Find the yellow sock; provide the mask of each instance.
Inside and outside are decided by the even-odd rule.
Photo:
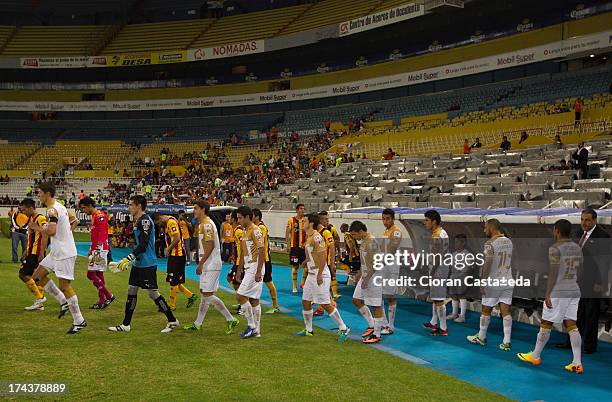
[[[37,287],[39,290],[42,297],[44,297],[44,287],[43,287],[39,285]]]
[[[334,296],[338,295],[338,283],[337,279],[333,279],[331,282],[332,293]]]
[[[188,298],[190,298],[194,295],[193,294],[187,287],[182,284],[181,284],[178,286],[180,291]]]
[[[297,289],[297,285],[298,269],[296,266],[292,266],[292,280],[293,288],[296,289]]]
[[[266,285],[268,288],[272,302],[272,308],[277,308],[279,307],[277,301],[277,291],[274,282],[270,281],[271,282],[266,282]]]
[[[176,301],[179,288],[178,286],[171,286],[170,291],[169,302],[168,304],[171,309],[174,309],[176,306]]]
[[[35,281],[31,278],[29,278],[25,283],[24,281],[25,284],[31,292],[36,298],[37,299],[42,299],[43,295],[40,291],[38,286],[37,286]]]

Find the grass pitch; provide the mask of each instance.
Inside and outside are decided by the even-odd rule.
[[[88,327],[78,334],[70,336],[65,334],[71,323],[70,313],[58,321],[56,301],[49,296],[45,312],[26,312],[22,308],[32,303],[32,296],[17,276],[19,266],[10,262],[10,240],[1,238],[0,246],[0,307],[2,312],[0,381],[27,382],[63,382],[69,386],[68,398],[74,400],[204,400],[293,401],[311,400],[339,401],[378,400],[484,401],[505,399],[498,395],[422,366],[415,365],[375,349],[350,340],[343,344],[337,344],[335,334],[319,329],[314,338],[298,338],[293,335],[303,328],[303,323],[285,315],[262,316],[262,338],[240,340],[237,334],[224,335],[224,318],[211,308],[208,313],[201,333],[189,333],[181,329],[169,334],[159,333],[166,321],[144,291],[140,291],[130,333],[109,333],[106,328],[122,322],[128,276],[126,272],[118,274],[106,273],[108,287],[118,298],[107,310],[95,311],[87,308],[97,300],[97,293],[86,277],[86,260],[78,258],[75,286]],[[182,324],[195,320],[198,308],[185,309],[185,298],[180,295],[176,315]],[[219,296],[229,305],[236,303],[233,295],[220,292]],[[167,297],[168,287],[161,272],[159,278],[160,290]],[[197,291],[197,283],[188,280],[187,287]],[[244,318],[240,317],[240,331],[245,327]],[[58,395],[47,399],[65,399]],[[31,396],[14,398],[32,400]]]

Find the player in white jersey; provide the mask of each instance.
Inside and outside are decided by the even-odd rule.
[[[205,200],[198,200],[194,206],[194,216],[199,221],[198,240],[198,244],[199,262],[195,273],[201,276],[199,285],[202,298],[200,302],[198,314],[195,322],[184,327],[188,331],[198,331],[200,330],[208,310],[211,305],[224,316],[227,322],[227,327],[226,334],[231,334],[239,322],[231,314],[221,299],[214,294],[219,289],[219,279],[222,266],[221,249],[218,232],[214,223],[209,216],[210,206]]]
[[[503,322],[503,340],[499,347],[503,351],[511,351],[511,340],[512,320],[510,309],[512,303],[513,287],[508,282],[512,277],[511,262],[513,247],[512,241],[503,234],[500,222],[496,219],[491,219],[486,222],[484,231],[488,238],[484,246],[484,263],[482,271],[482,279],[489,279],[498,281],[500,286],[488,286],[482,288],[482,307],[480,321],[480,329],[478,334],[466,337],[469,342],[485,346],[488,326],[490,322],[493,306],[499,306]]]
[[[360,221],[353,221],[350,226],[349,231],[354,239],[361,242],[360,247],[361,270],[356,277],[357,282],[353,296],[353,303],[358,309],[368,324],[368,327],[362,335],[363,343],[377,343],[381,341],[381,332],[384,321],[383,313],[382,290],[382,274],[374,269],[374,255],[380,252],[380,247],[372,234],[368,232],[365,224]],[[373,313],[369,310],[371,306]]]
[[[338,326],[338,342],[344,342],[347,338],[350,330],[343,321],[338,310],[331,304],[330,289],[332,277],[330,269],[328,265],[328,249],[326,241],[317,229],[321,223],[318,214],[307,214],[303,222],[303,228],[307,237],[305,244],[307,277],[304,286],[302,299],[303,317],[306,328],[295,335],[309,337],[314,336],[313,325],[313,303],[317,304],[325,310]]]
[[[580,297],[580,290],[577,279],[582,269],[583,263],[582,251],[579,245],[570,240],[571,223],[563,218],[555,223],[553,233],[555,244],[549,248],[549,265],[547,290],[543,308],[542,319],[534,350],[528,353],[518,353],[517,357],[521,360],[537,365],[541,363],[541,353],[549,339],[553,324],[558,324],[562,323],[569,335],[574,360],[564,368],[568,371],[583,374],[583,369],[581,358],[581,336],[576,325],[577,314]]]
[[[47,282],[44,289],[56,297],[61,304],[60,318],[65,314],[66,308],[70,311],[73,318],[73,323],[67,334],[75,334],[88,325],[80,312],[77,296],[70,283],[74,280],[74,271],[77,254],[76,247],[71,229],[79,223],[75,216],[69,216],[67,209],[54,198],[56,190],[54,183],[46,182],[39,185],[38,197],[42,205],[46,207],[47,224],[40,226],[34,222],[30,227],[31,230],[38,232],[52,239],[50,253],[42,260],[33,276],[35,280],[39,282],[51,272],[55,274],[59,280],[59,288],[62,293],[60,297],[57,287],[49,285],[51,281]]]
[[[400,229],[394,222],[395,213],[392,209],[387,208],[382,211],[382,221],[385,228],[384,235],[384,250],[385,254],[394,255],[399,248],[402,240],[402,233]],[[385,314],[385,309],[383,304],[383,313],[385,320],[381,334],[384,335],[391,335],[394,331],[394,324],[397,306],[397,297],[398,291],[397,286],[390,286],[387,281],[383,287],[383,297],[387,299],[388,305],[388,314]],[[387,280],[398,281],[400,274],[400,267],[396,264],[392,264],[383,266],[383,278]]]
[[[426,229],[431,232],[430,255],[430,275],[432,279],[448,279],[449,275],[449,267],[444,264],[445,255],[449,250],[449,237],[447,233],[441,226],[441,216],[437,211],[433,210],[425,211],[424,218],[424,224]],[[446,309],[445,302],[447,295],[447,286],[430,285],[430,298],[432,302],[432,317],[430,321],[423,324],[423,328],[431,330],[430,336],[447,336],[448,332],[446,320]]]

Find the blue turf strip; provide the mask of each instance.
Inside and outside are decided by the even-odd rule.
[[[512,352],[503,352],[497,348],[502,339],[502,322],[497,316],[492,318],[488,333],[488,346],[482,347],[467,343],[466,336],[475,334],[478,330],[479,314],[470,312],[464,324],[448,323],[449,336],[432,338],[420,325],[431,318],[431,304],[409,299],[399,299],[394,335],[385,337],[381,343],[373,346],[398,357],[448,374],[465,381],[501,394],[513,399],[525,401],[539,400],[556,401],[612,401],[612,345],[600,341],[598,353],[591,355],[583,355],[584,374],[578,375],[564,371],[562,367],[572,361],[571,350],[554,349],[554,344],[563,340],[562,335],[554,331],[542,356],[542,365],[535,367],[516,359],[516,352],[529,352],[533,347],[538,330],[536,326],[513,322]],[[279,303],[283,312],[301,321],[301,293],[292,295],[291,272],[289,267],[274,265],[273,276],[278,292]],[[351,302],[353,288],[340,284],[340,292],[343,296],[338,302],[338,308],[346,324],[351,327],[353,340],[357,338],[366,328],[364,320]],[[320,328],[331,330],[336,326],[332,320],[326,317],[315,317],[314,324]],[[116,261],[128,254],[128,249],[112,249]],[[230,266],[224,264],[220,285],[226,290],[230,290],[224,279]],[[198,280],[193,263],[187,269],[187,276],[191,279]],[[77,243],[80,255],[86,255],[89,243]],[[270,303],[269,294],[264,286],[262,301]],[[262,330],[265,335],[265,321],[275,317],[263,314]],[[159,260],[159,270],[166,271],[166,260]]]

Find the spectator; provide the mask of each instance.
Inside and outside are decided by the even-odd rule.
[[[575,117],[575,127],[577,127],[580,123],[581,119],[582,107],[582,102],[579,100],[581,99],[577,99],[574,105]]]
[[[464,140],[463,149],[463,154],[470,154],[471,150],[470,146],[467,139]]]
[[[558,149],[560,149],[564,146],[563,145],[561,138],[559,134],[556,134],[554,140],[555,145],[557,145]]]
[[[507,137],[508,136],[503,136],[503,139],[500,145],[500,150],[506,152],[510,150],[511,146],[511,144]]]
[[[521,144],[528,139],[529,136],[526,131],[523,131],[519,140],[519,144]]]
[[[394,156],[396,156],[396,153],[391,149],[393,148],[388,148],[388,151],[384,157],[385,160],[393,160]]]
[[[29,220],[28,216],[27,216],[18,209],[14,212],[11,206],[11,211],[8,212],[11,220],[11,229],[12,251],[12,262],[17,263],[25,252],[26,250],[28,224]],[[21,252],[19,255],[18,250],[20,244],[21,246]]]
[[[576,161],[577,166],[580,170],[580,179],[588,179],[588,156],[589,152],[584,146],[584,142],[580,142],[576,151],[572,154],[572,158]]]
[[[482,145],[479,138],[477,137],[476,136],[474,143],[469,147],[472,149],[477,148],[481,148],[482,146]]]

